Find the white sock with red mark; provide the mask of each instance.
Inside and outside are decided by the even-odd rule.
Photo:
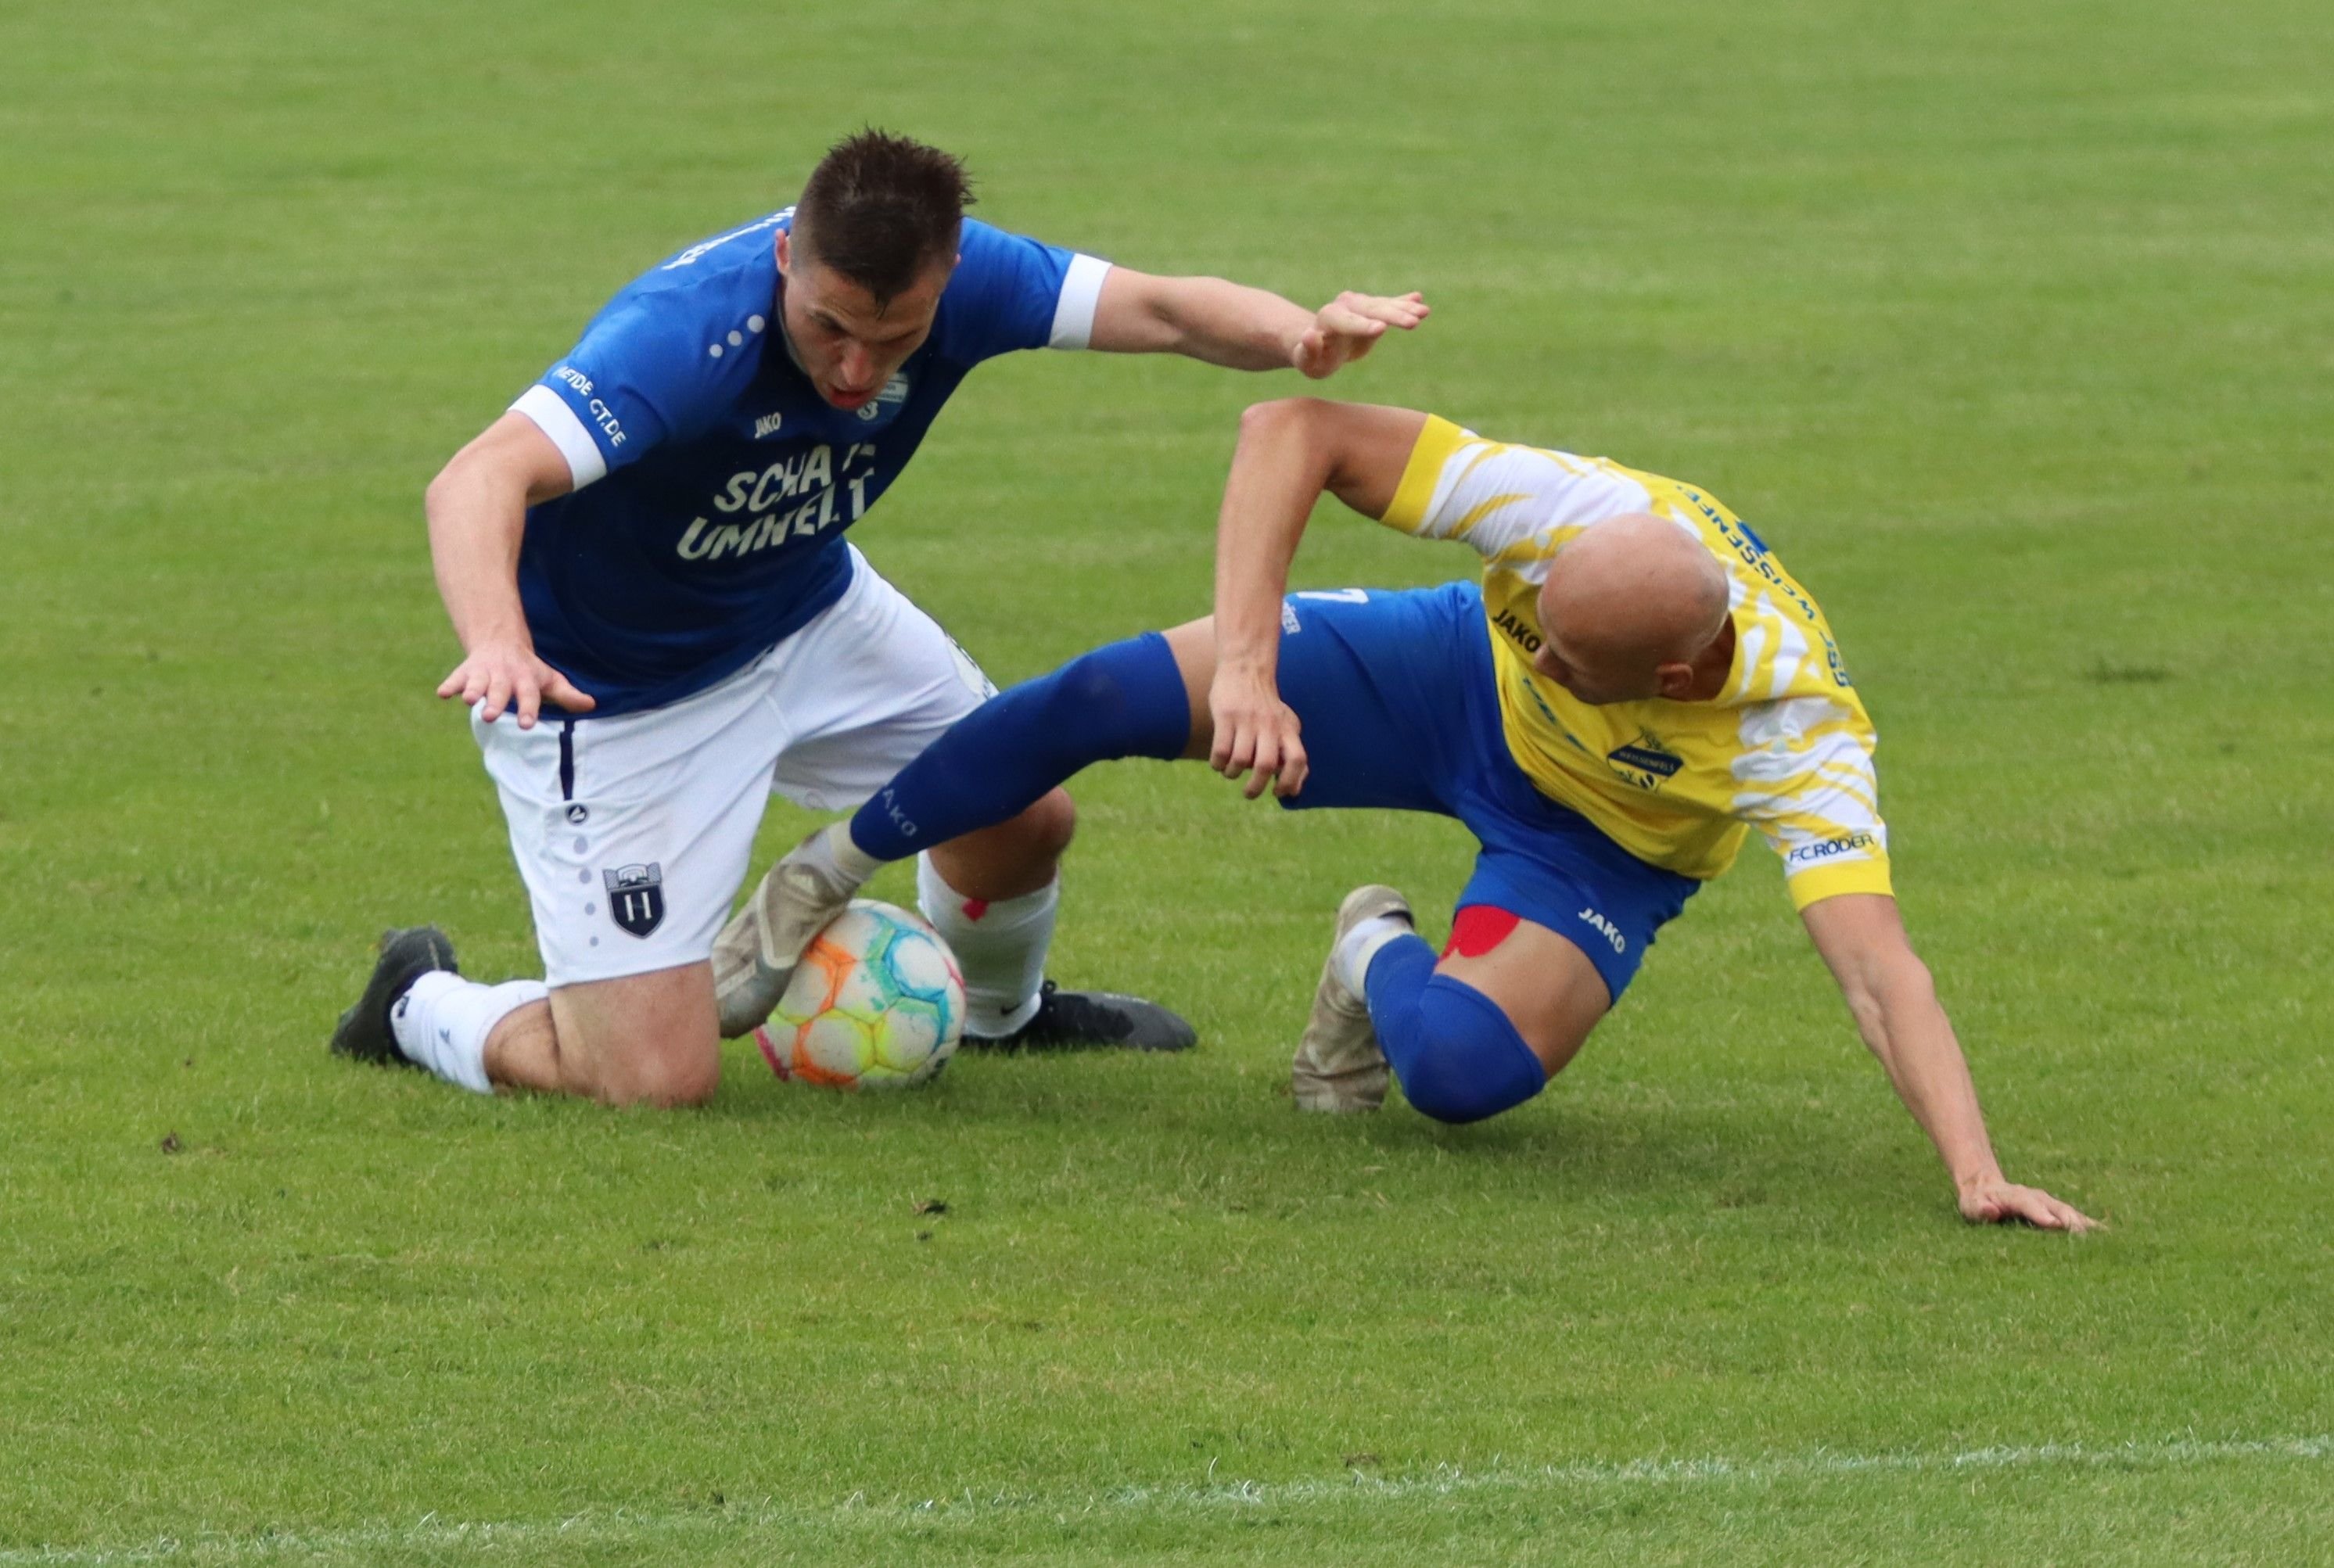
[[[968,999],[967,1033],[992,1038],[1013,1034],[1036,1015],[1058,904],[1059,879],[1033,893],[992,902],[969,899],[947,885],[925,855],[918,858],[919,906],[953,951],[963,972]]]

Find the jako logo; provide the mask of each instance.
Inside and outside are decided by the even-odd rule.
[[[1542,637],[1534,630],[1512,610],[1502,610],[1493,620],[1494,626],[1509,635],[1528,654],[1537,654],[1542,645]]]
[[[759,417],[756,421],[754,428],[754,438],[760,439],[776,434],[781,428],[783,421],[783,412],[775,412]]]
[[[879,792],[877,798],[889,820],[903,837],[915,838],[920,831],[917,825],[904,814],[898,803],[893,790],[888,786]]]
[[[1627,948],[1626,939],[1607,919],[1592,908],[1580,910],[1577,918],[1590,925],[1606,938],[1616,954],[1625,954]]]

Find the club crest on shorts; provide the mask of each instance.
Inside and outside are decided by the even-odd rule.
[[[634,864],[602,871],[608,896],[610,913],[617,927],[637,938],[647,938],[661,922],[666,912],[660,863]]]

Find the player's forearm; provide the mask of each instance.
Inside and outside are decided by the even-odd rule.
[[[516,566],[526,520],[526,494],[484,466],[457,461],[430,484],[425,501],[434,573],[442,601],[466,653],[491,642],[533,647],[516,587]]]
[[[1289,570],[1313,505],[1326,486],[1334,460],[1312,406],[1299,401],[1259,405],[1245,412],[1220,515],[1215,572],[1215,620],[1219,667],[1270,677],[1277,669],[1281,604]]]
[[[1314,323],[1314,313],[1267,291],[1209,276],[1162,280],[1172,285],[1159,290],[1152,312],[1171,336],[1171,351],[1224,368],[1259,371],[1290,368],[1296,345]]]
[[[1870,978],[1867,1003],[1857,1008],[1858,1023],[1868,1044],[1886,1069],[1898,1096],[1930,1139],[1958,1187],[2000,1176],[1972,1076],[1949,1020],[1938,1000],[1928,971],[1907,953],[1908,962],[1889,963]]]

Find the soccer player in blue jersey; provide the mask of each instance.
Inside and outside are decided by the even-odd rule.
[[[1221,279],[1153,277],[971,221],[963,166],[941,150],[871,130],[835,145],[813,172],[797,204],[682,249],[619,292],[569,352],[432,481],[427,506],[437,581],[465,655],[439,692],[467,703],[531,901],[545,977],[487,986],[460,976],[445,935],[428,925],[387,934],[371,982],[334,1031],[333,1051],[367,1061],[415,1063],[468,1089],[521,1088],[667,1105],[703,1101],[719,1081],[719,1036],[746,1032],[768,1005],[757,994],[718,1003],[709,963],[770,793],[817,810],[853,807],[994,690],[939,626],[879,576],[843,535],[882,496],[966,373],[987,358],[1036,347],[1182,354],[1231,368],[1326,376],[1428,313],[1420,298],[1344,294],[1316,313]],[[920,901],[963,964],[975,1042],[1181,1048],[1194,1036],[1173,1013],[1131,996],[1056,990],[1043,976],[1073,805],[1056,789],[1015,816],[921,856]],[[749,953],[757,940],[751,906],[724,939]]]

